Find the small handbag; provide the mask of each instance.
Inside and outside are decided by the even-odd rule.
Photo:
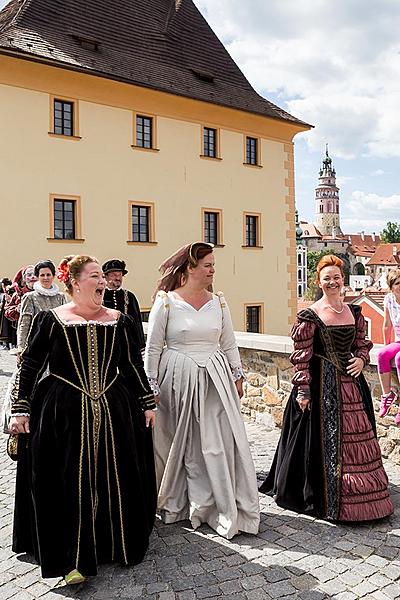
[[[17,461],[21,456],[21,454],[28,444],[28,435],[23,433],[24,434],[10,434],[7,441],[7,454],[13,461]]]

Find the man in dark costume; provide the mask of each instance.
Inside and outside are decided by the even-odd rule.
[[[127,274],[126,265],[124,261],[117,259],[112,259],[107,261],[103,264],[102,269],[106,279],[107,287],[105,291],[103,303],[106,307],[119,310],[123,314],[128,314],[133,318],[135,331],[135,337],[141,351],[145,346],[145,341],[139,305],[135,296],[132,292],[122,288],[123,276]]]

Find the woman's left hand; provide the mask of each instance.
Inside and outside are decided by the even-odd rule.
[[[347,373],[351,376],[354,377],[358,377],[362,371],[364,366],[364,362],[361,358],[357,357],[352,357],[349,361],[347,369]]]
[[[146,424],[146,428],[150,426],[152,428],[154,428],[156,419],[156,415],[154,411],[152,410],[145,410],[144,413]]]
[[[244,393],[243,388],[243,378],[236,380],[235,384],[236,386],[239,397],[240,398],[242,398]]]

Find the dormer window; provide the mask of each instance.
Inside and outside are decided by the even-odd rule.
[[[74,38],[83,49],[95,52],[99,52],[100,44],[97,40],[77,35],[73,35],[72,37]]]
[[[212,83],[214,82],[214,75],[211,74],[207,72],[201,71],[195,69],[191,69],[192,73],[200,80],[205,82]]]

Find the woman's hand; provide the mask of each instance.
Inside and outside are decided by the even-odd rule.
[[[298,397],[297,402],[299,406],[303,413],[307,408],[309,411],[309,399],[302,397]]]
[[[347,372],[350,376],[354,377],[358,377],[362,371],[364,367],[364,360],[358,357],[352,357],[349,361],[347,369]]]
[[[240,398],[242,398],[244,393],[243,388],[243,378],[237,379],[235,383],[239,397]]]
[[[25,416],[20,416],[18,417],[11,417],[9,424],[9,430],[11,434],[24,433],[28,433],[30,432],[29,425],[29,417]]]
[[[146,410],[144,412],[146,427],[147,429],[150,425],[151,428],[154,428],[156,419],[156,415],[154,411],[152,410]]]

